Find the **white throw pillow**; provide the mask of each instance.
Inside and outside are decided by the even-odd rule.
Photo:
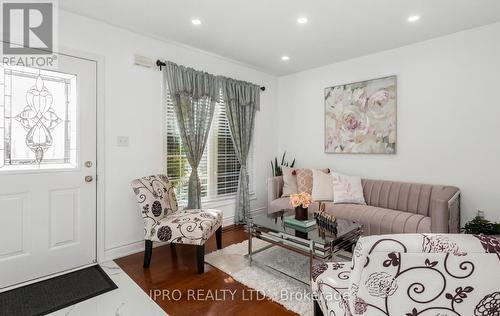
[[[333,186],[333,198],[334,204],[348,203],[351,204],[366,204],[363,193],[361,178],[356,176],[351,176],[334,173],[332,174]]]
[[[313,169],[312,171],[313,175],[313,179],[312,196],[313,201],[330,201],[334,200],[333,191],[333,183],[331,174],[318,170]]]
[[[290,195],[299,193],[298,192],[296,175],[292,173],[295,169],[289,167],[283,166],[282,165],[282,169],[283,181],[284,181],[282,197],[290,196]]]

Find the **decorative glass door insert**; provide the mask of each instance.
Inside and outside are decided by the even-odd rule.
[[[77,114],[76,93],[77,75],[60,72],[23,67],[0,67],[0,170],[26,170],[72,168],[77,167]]]

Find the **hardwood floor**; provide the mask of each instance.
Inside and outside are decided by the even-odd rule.
[[[227,274],[205,263],[205,273],[201,275],[197,274],[196,267],[196,247],[187,245],[165,246],[154,248],[149,269],[143,269],[143,252],[114,260],[146,293],[154,298],[158,305],[170,315],[275,315],[296,315],[278,304],[261,296],[257,297],[251,289],[235,281]],[[247,238],[242,226],[236,226],[223,230],[222,239],[223,247],[246,240]],[[206,253],[216,250],[215,235],[206,244]],[[155,299],[154,293],[158,294]],[[160,290],[164,290],[161,295]]]

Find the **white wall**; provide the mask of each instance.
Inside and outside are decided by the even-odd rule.
[[[318,68],[279,78],[279,140],[280,150],[285,150],[297,157],[298,166],[329,167],[342,172],[369,178],[454,185],[461,189],[463,221],[475,215],[477,209],[482,209],[490,220],[500,220],[500,122],[500,25],[499,23],[412,45]],[[398,78],[398,134],[396,155],[325,154],[323,144],[324,88],[335,85],[381,77],[396,74]]]
[[[105,239],[104,246],[107,259],[138,250],[142,245],[142,221],[129,183],[132,178],[163,171],[161,87],[161,72],[134,66],[132,57],[136,53],[154,58],[159,57],[210,72],[265,85],[268,89],[261,95],[262,105],[256,119],[255,150],[255,176],[256,198],[252,202],[252,209],[260,210],[266,206],[266,179],[269,173],[269,159],[284,150],[297,157],[298,165],[320,167],[327,166],[339,171],[373,178],[456,185],[462,189],[463,215],[469,219],[479,207],[493,220],[500,220],[500,213],[496,197],[500,191],[499,141],[500,91],[500,23],[393,50],[351,60],[279,78],[252,69],[212,54],[144,36],[71,13],[62,11],[60,15],[60,46],[103,56],[105,60],[104,78],[105,106]],[[398,75],[398,153],[394,155],[343,155],[323,154],[323,88],[334,85],[385,76],[394,74]],[[224,210],[225,222],[230,224],[234,212],[233,201],[219,207]],[[117,136],[130,136],[130,147],[116,147]]]
[[[105,102],[105,175],[105,241],[104,245],[106,257],[110,258],[138,250],[142,247],[143,225],[139,210],[129,183],[132,179],[142,176],[162,172],[163,168],[162,136],[162,109],[161,72],[133,65],[133,54],[139,54],[153,58],[158,57],[206,71],[256,83],[267,87],[266,91],[261,94],[261,108],[256,117],[255,137],[256,197],[251,204],[253,211],[265,207],[267,198],[265,180],[269,171],[268,162],[276,147],[277,138],[267,136],[275,131],[274,125],[277,79],[273,76],[260,72],[211,54],[144,36],[71,13],[62,10],[59,17],[59,46],[104,56],[105,60],[104,78]],[[231,223],[234,212],[234,201],[230,201],[221,207],[224,211],[225,223]],[[129,136],[129,147],[117,147],[117,136]]]

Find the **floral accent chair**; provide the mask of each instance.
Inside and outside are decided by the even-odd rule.
[[[399,235],[384,235],[364,237],[359,240],[354,250],[352,262],[338,263],[324,263],[313,266],[311,276],[315,315],[344,316],[360,315],[409,316],[500,316],[500,240],[494,237],[478,235],[442,234],[401,234]]]
[[[164,242],[174,244],[185,244],[196,245],[197,249],[197,265],[198,273],[204,273],[204,255],[205,251],[204,246],[205,242],[215,233],[216,237],[217,248],[221,250],[222,242],[222,214],[221,210],[203,209],[179,210],[175,193],[175,188],[166,175],[153,175],[134,180],[131,183],[134,192],[141,209],[144,222],[145,254],[144,261],[144,268],[148,268],[151,260],[153,242]]]

